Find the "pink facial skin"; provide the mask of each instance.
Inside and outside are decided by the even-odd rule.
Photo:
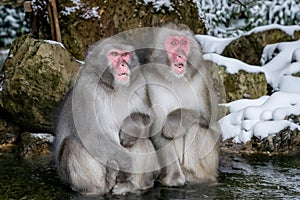
[[[121,50],[119,49],[111,49],[107,54],[107,58],[109,62],[112,66],[115,73],[115,78],[116,76],[117,81],[122,82],[127,82],[129,79],[130,70],[128,64],[128,63],[130,59],[130,52]]]
[[[171,36],[166,40],[165,45],[167,51],[167,55],[170,61],[171,67],[171,68],[176,74],[180,76],[184,74],[186,70],[187,64],[187,56],[190,50],[190,41],[188,37],[184,36]]]

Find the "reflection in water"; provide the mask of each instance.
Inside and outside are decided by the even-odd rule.
[[[214,186],[209,186],[202,184],[193,185],[189,183],[186,187],[170,188],[157,186],[146,193],[141,195],[130,195],[118,197],[114,197],[109,195],[93,198],[82,197],[71,191],[68,187],[61,184],[57,175],[53,164],[51,161],[51,155],[41,156],[31,160],[25,160],[12,154],[0,154],[0,199],[73,199],[77,200],[110,199],[157,199],[161,200],[166,199],[232,199],[241,198],[245,199],[249,198],[254,199],[265,198],[298,199],[300,196],[300,155],[290,156],[273,157],[261,156],[242,156],[231,154],[222,155],[220,165],[220,171],[219,184]]]

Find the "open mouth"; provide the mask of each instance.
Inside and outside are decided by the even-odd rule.
[[[129,77],[129,74],[127,73],[122,73],[117,75],[117,79],[121,81],[127,81]]]
[[[122,77],[123,76],[128,76],[128,73],[120,73],[122,74],[118,74],[118,76]]]
[[[175,64],[173,65],[179,69],[183,68],[184,66],[184,64],[182,63],[177,63],[179,64]]]
[[[185,64],[183,63],[177,63],[175,64],[174,62],[173,67],[173,69],[178,75],[182,75],[185,71]]]

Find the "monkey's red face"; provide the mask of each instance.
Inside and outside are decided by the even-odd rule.
[[[167,52],[167,56],[170,62],[171,68],[176,74],[180,76],[184,74],[186,70],[187,64],[187,57],[189,53],[190,49],[190,41],[188,37],[184,36],[171,36],[166,40],[165,45]]]
[[[127,82],[129,79],[130,70],[128,64],[130,60],[130,52],[118,49],[113,49],[109,51],[107,55],[108,62],[111,63],[112,69],[113,67],[115,77],[117,81],[123,83],[123,82]]]

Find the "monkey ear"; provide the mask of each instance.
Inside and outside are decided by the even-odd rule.
[[[130,68],[131,68],[135,67],[139,65],[139,60],[136,54],[135,50],[131,50],[133,51],[130,51],[131,59],[131,63],[128,64],[130,64]]]

